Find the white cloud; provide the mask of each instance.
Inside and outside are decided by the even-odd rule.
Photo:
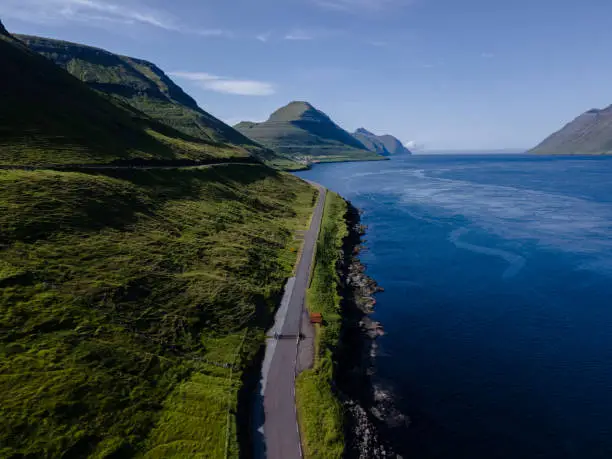
[[[275,94],[275,87],[270,83],[252,80],[246,80],[224,77],[202,72],[171,72],[170,75],[179,78],[195,82],[204,89],[221,93],[238,95],[253,96],[266,96]]]
[[[302,28],[298,27],[290,30],[284,37],[285,40],[296,41],[304,41],[324,39],[336,38],[348,35],[345,30],[328,28]]]
[[[265,32],[267,33],[263,33],[256,36],[256,39],[264,43],[268,42],[270,40],[272,33],[270,32]]]
[[[481,55],[482,58],[485,59],[491,59],[495,58],[495,54],[493,53],[487,52],[483,52]]]
[[[319,6],[327,9],[352,12],[365,11],[382,11],[392,7],[399,7],[409,5],[413,3],[413,0],[309,0]]]
[[[0,5],[0,15],[32,23],[47,24],[74,22],[85,22],[92,25],[109,23],[128,24],[140,24],[165,30],[205,36],[228,36],[229,32],[218,29],[193,28],[185,26],[172,15],[166,11],[151,8],[131,2],[112,3],[104,0],[1,0]]]
[[[313,33],[300,29],[295,29],[291,31],[284,37],[286,40],[301,41],[313,40],[315,38]]]

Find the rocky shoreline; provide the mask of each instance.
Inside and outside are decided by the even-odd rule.
[[[349,234],[345,240],[343,262],[339,268],[339,274],[342,280],[343,289],[342,293],[343,299],[342,307],[343,321],[341,339],[337,357],[336,380],[338,395],[344,405],[347,418],[345,435],[347,442],[345,457],[350,459],[385,458],[401,458],[394,451],[385,435],[399,424],[404,425],[409,421],[394,408],[393,397],[377,383],[375,374],[377,347],[376,339],[384,334],[383,325],[370,318],[376,307],[375,294],[385,291],[375,280],[366,275],[366,268],[359,259],[359,254],[365,249],[363,245],[367,228],[361,224],[360,212],[349,201],[347,216]]]

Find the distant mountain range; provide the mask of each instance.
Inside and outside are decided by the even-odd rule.
[[[307,102],[299,101],[294,101],[274,112],[266,122],[258,123],[245,121],[238,124],[234,127],[241,133],[259,143],[283,154],[299,159],[309,159],[315,162],[356,160],[372,160],[383,159],[375,150],[371,150],[359,140],[336,124],[330,117]]]
[[[46,57],[85,83],[91,88],[111,96],[116,100],[123,102],[156,120],[187,135],[203,141],[226,144],[243,148],[252,154],[264,159],[274,158],[274,153],[241,134],[234,129],[205,111],[161,70],[155,64],[139,59],[114,54],[98,48],[64,41],[24,35],[15,36],[34,51]]]
[[[371,151],[383,156],[389,156],[403,154],[411,155],[412,154],[410,150],[405,147],[398,139],[390,135],[386,135],[378,136],[363,128],[360,128],[352,135]]]
[[[546,139],[532,150],[529,153],[542,154],[612,154],[612,105],[604,109],[593,109],[586,112]]]
[[[252,155],[270,164],[290,169],[300,167],[292,160],[297,160],[303,163],[333,161],[360,160],[375,160],[398,154],[411,154],[394,136],[377,136],[362,128],[351,134],[336,124],[330,117],[307,102],[293,102],[277,110],[264,123],[242,122],[232,128],[200,108],[194,99],[187,94],[153,63],[135,58],[119,55],[94,47],[58,40],[25,35],[16,35],[14,40],[24,44],[31,50],[47,58],[100,94],[106,95],[106,101],[125,112],[157,125],[153,130],[159,131],[162,124],[173,130],[172,136],[181,135],[210,145],[214,155],[225,154],[229,156],[243,156]],[[91,123],[83,127],[83,134],[92,129]],[[117,136],[117,142],[124,142],[129,136]],[[92,134],[83,136],[90,140],[96,137]],[[5,30],[0,30],[3,35],[10,36]],[[199,156],[191,153],[185,157]],[[102,144],[112,139],[103,139]],[[40,97],[53,97],[49,94]]]

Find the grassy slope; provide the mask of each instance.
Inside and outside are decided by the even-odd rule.
[[[210,457],[237,456],[235,405],[242,365],[252,359],[286,276],[291,272],[297,246],[292,236],[293,230],[305,227],[314,199],[314,190],[296,178],[261,166],[235,165],[196,170],[158,171],[112,171],[110,175],[41,171],[0,171],[0,243],[3,247],[0,268],[0,457],[110,457],[112,453],[122,456],[171,457]]]
[[[337,125],[326,115],[305,102],[293,102],[273,113],[268,121],[262,123],[242,122],[234,127],[243,134],[275,150],[292,157],[298,157],[311,156],[313,160],[318,162],[356,160],[379,160],[384,158],[368,150],[355,138]]]
[[[0,164],[24,165],[37,164],[98,163],[137,158],[154,159],[189,159],[206,160],[218,157],[248,157],[247,152],[232,147],[206,143],[189,137],[155,121],[130,107],[115,103],[95,92],[67,73],[9,36],[1,35],[0,40],[0,57],[3,63],[0,76]]]
[[[118,55],[100,49],[79,44],[39,37],[20,35],[18,37],[32,49],[48,58],[94,89],[101,91],[121,100],[158,121],[200,141],[233,145],[235,149],[241,149],[260,158],[285,167],[300,168],[297,164],[261,146],[200,108],[195,101],[178,86],[157,66],[147,61]]]
[[[347,204],[339,195],[329,192],[327,197],[321,231],[317,245],[315,266],[310,287],[307,293],[307,303],[309,311],[323,313],[324,325],[317,328],[315,365],[313,369],[304,372],[299,375],[296,385],[296,396],[305,457],[310,458],[341,458],[344,450],[343,417],[342,407],[334,395],[332,389],[334,351],[338,342],[341,325],[340,306],[340,297],[337,292],[339,281],[337,273],[337,263],[341,260],[343,240],[348,234],[345,219]]]

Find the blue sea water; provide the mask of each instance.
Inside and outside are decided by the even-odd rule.
[[[382,322],[388,334],[379,340],[378,377],[393,389],[398,407],[413,420],[399,442],[405,457],[457,459],[612,458],[612,158],[473,156],[421,156],[397,158],[387,162],[318,165],[297,175],[320,183],[339,193],[364,211],[363,221],[368,227],[367,250],[362,257],[370,274],[387,290],[379,296],[375,318]]]

